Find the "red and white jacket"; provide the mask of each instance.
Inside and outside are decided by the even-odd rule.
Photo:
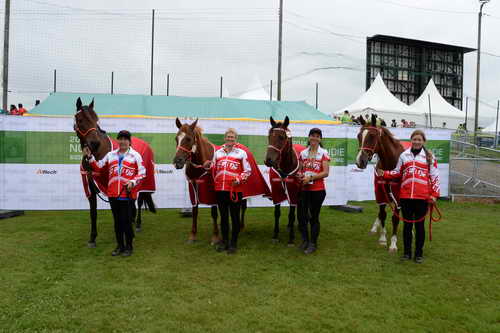
[[[400,155],[396,168],[391,171],[384,171],[384,179],[401,179],[400,199],[418,199],[427,200],[431,197],[438,198],[440,195],[440,186],[439,173],[437,165],[437,161],[433,155],[430,167],[428,165],[425,152],[423,148],[415,157],[410,148],[409,148]]]
[[[127,182],[130,181],[134,184],[134,188],[146,175],[146,172],[141,155],[137,151],[132,148],[130,148],[124,155],[121,166],[121,169],[119,173],[119,149],[113,150],[107,153],[102,160],[96,161],[93,155],[89,161],[93,170],[98,171],[106,167],[108,168],[109,176],[107,196],[113,198],[121,197],[126,198],[127,196],[127,190],[123,188]],[[137,195],[136,191],[132,191],[131,195],[134,200]]]
[[[214,177],[215,187],[215,191],[231,191],[233,186],[233,180],[239,180],[240,184],[245,183],[249,176],[251,175],[252,171],[251,167],[248,161],[248,154],[242,149],[235,147],[228,153],[224,148],[224,145],[215,152],[212,165],[212,170]]]
[[[302,166],[302,172],[305,176],[310,175],[316,175],[324,171],[323,168],[323,161],[331,161],[327,150],[319,146],[315,157],[309,158],[310,146],[301,152],[299,156],[299,160]],[[314,180],[312,184],[307,184],[303,186],[302,191],[318,191],[325,190],[324,178]]]

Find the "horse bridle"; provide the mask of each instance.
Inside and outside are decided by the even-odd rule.
[[[367,147],[363,146],[358,149],[362,151],[364,151],[365,150],[371,152],[370,160],[376,152],[376,149],[378,145],[378,139],[373,146],[374,147]],[[368,130],[376,130],[380,138],[382,136],[382,132],[381,128],[376,127],[372,126],[364,127],[364,129]],[[363,141],[362,144],[364,143]]]
[[[92,131],[97,131],[97,128],[95,127],[90,128],[84,132],[80,130],[76,123],[76,116],[78,113],[84,111],[79,109],[75,115],[75,121],[74,128],[80,136],[84,138]]]
[[[199,165],[193,162],[192,159],[193,152],[193,148],[190,150],[184,147],[180,144],[179,144],[176,150],[177,153],[180,150],[188,154],[187,155],[186,161],[190,163],[193,167],[198,168],[202,168],[203,166],[204,165]],[[194,140],[194,143],[192,147],[196,147],[197,146],[196,137]]]
[[[281,162],[283,152],[288,145],[291,144],[291,136],[289,136],[288,131],[285,129],[277,127],[278,128],[272,128],[271,131],[277,130],[284,131],[286,135],[286,141],[281,148],[281,149],[273,145],[268,145],[268,149],[272,149],[278,152],[279,154],[278,167]],[[282,178],[285,178],[290,175],[295,173],[297,170],[299,166],[299,164],[297,164],[297,168],[289,174],[284,173],[281,169],[277,169],[277,170]]]

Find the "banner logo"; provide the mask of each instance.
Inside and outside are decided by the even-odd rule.
[[[41,175],[53,175],[57,174],[57,170],[52,170],[38,169],[36,172],[36,174]]]

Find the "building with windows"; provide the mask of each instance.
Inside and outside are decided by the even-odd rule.
[[[380,73],[388,89],[399,99],[409,105],[418,99],[427,86],[428,81],[432,78],[441,95],[452,105],[462,110],[463,90],[463,65],[464,54],[476,49],[430,42],[384,35],[376,35],[367,39],[367,58],[366,89],[368,89],[376,77]]]

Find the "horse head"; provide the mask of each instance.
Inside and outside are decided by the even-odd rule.
[[[76,133],[80,140],[81,147],[88,146],[94,154],[99,150],[101,140],[99,133],[103,131],[99,128],[98,121],[98,117],[94,110],[94,101],[93,99],[89,105],[83,105],[79,97],[76,102],[76,112],[74,118],[74,129]]]
[[[372,115],[371,122],[367,122],[362,116],[358,117],[358,122],[362,125],[359,132],[357,136],[359,147],[359,151],[356,159],[356,163],[357,167],[361,169],[365,169],[369,161],[371,161],[374,155],[377,151],[379,147],[381,139],[382,133],[383,133],[382,128],[376,126],[377,118],[375,115]]]
[[[182,169],[188,160],[190,160],[197,149],[197,139],[199,136],[199,131],[197,128],[198,119],[191,124],[182,124],[178,118],[176,118],[176,125],[179,130],[175,136],[177,150],[173,160],[173,164],[175,165],[176,169]]]
[[[265,165],[272,168],[278,169],[281,161],[282,153],[292,142],[291,141],[290,133],[288,127],[290,121],[288,116],[286,116],[283,122],[276,122],[271,116],[270,119],[271,127],[268,134],[268,146],[265,159]]]

